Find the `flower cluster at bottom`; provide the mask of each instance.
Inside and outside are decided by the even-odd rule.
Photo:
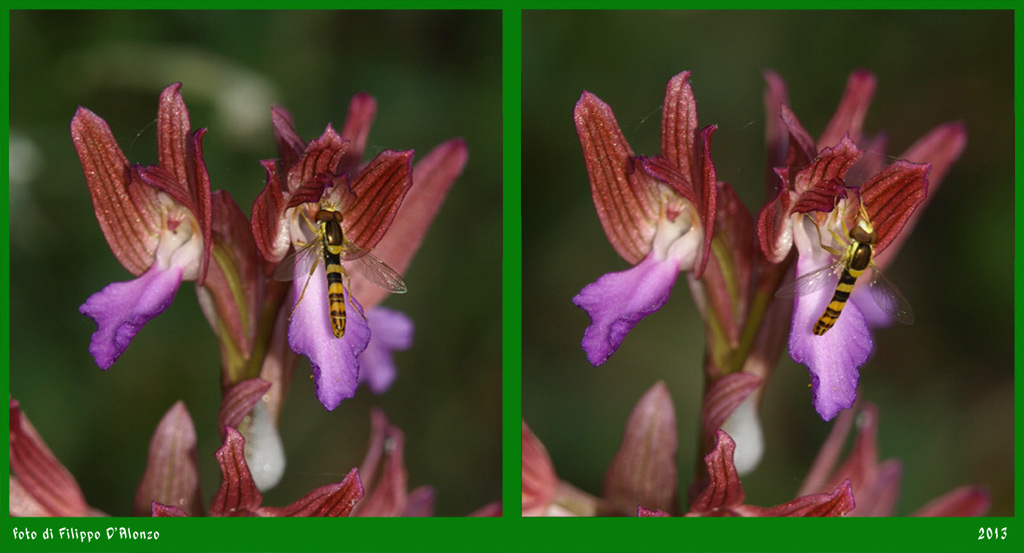
[[[433,513],[434,489],[427,485],[408,491],[403,449],[404,434],[379,409],[373,412],[369,447],[362,466],[351,469],[341,481],[316,488],[286,507],[269,507],[262,504],[263,499],[250,471],[244,448],[245,440],[233,425],[239,424],[237,417],[246,407],[250,410],[269,387],[269,382],[255,381],[241,385],[246,392],[232,396],[233,405],[222,408],[223,445],[215,453],[223,478],[206,510],[200,488],[196,433],[187,409],[182,402],[176,403],[159,422],[150,442],[147,466],[136,492],[131,514],[138,516],[311,516],[333,517],[352,516],[429,516]],[[11,516],[102,516],[106,514],[89,506],[73,476],[56,458],[21,410],[19,403],[12,399],[10,405]],[[500,505],[496,503],[485,506],[473,514],[477,516],[500,516]]]
[[[675,491],[678,487],[676,421],[672,399],[665,384],[659,382],[640,399],[627,421],[621,445],[606,474],[604,493],[599,497],[589,494],[558,478],[555,468],[543,444],[523,421],[522,426],[522,515],[527,516],[671,516],[680,512],[689,516],[892,516],[898,499],[902,464],[896,460],[879,461],[877,448],[878,412],[874,405],[865,403],[859,413],[849,410],[841,414],[793,500],[771,507],[749,505],[734,460],[737,445],[725,431],[717,430],[713,449],[704,458],[704,468],[690,488],[688,507],[679,511]],[[982,486],[961,486],[944,494],[915,511],[911,516],[982,516],[990,506],[990,493]],[[845,460],[837,464],[853,426],[857,432]]]

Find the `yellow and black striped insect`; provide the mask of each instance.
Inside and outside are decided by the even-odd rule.
[[[302,300],[307,286],[321,259],[325,265],[329,314],[334,335],[338,338],[344,336],[347,316],[344,297],[345,287],[349,285],[349,275],[343,263],[347,263],[370,282],[392,293],[404,293],[408,290],[401,276],[367,250],[346,239],[342,226],[343,217],[339,211],[326,207],[321,207],[314,216],[315,225],[303,211],[299,215],[315,236],[309,243],[299,244],[296,251],[282,261],[275,271],[275,280],[288,281],[295,279],[297,265],[300,272],[307,272],[306,282],[292,312]]]
[[[908,302],[883,274],[873,261],[874,247],[877,242],[877,236],[864,208],[861,203],[859,221],[849,232],[843,222],[844,237],[831,230],[831,234],[838,243],[847,243],[844,250],[837,250],[822,243],[819,229],[819,242],[822,248],[837,257],[834,263],[800,277],[788,287],[781,288],[775,295],[781,297],[802,296],[834,285],[835,292],[813,328],[813,334],[823,336],[837,321],[859,277],[870,267],[873,271],[869,289],[875,302],[884,313],[901,323],[913,324],[913,312]]]

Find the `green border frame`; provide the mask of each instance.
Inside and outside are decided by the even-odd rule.
[[[11,519],[8,515],[9,481],[1,479],[0,546],[4,551],[331,551],[803,551],[1019,551],[1024,549],[1024,496],[1019,485],[1015,486],[1014,517],[990,517],[966,519],[911,519],[903,518],[835,520],[769,519],[655,519],[642,522],[629,519],[522,519],[513,501],[519,485],[521,394],[520,368],[522,357],[522,259],[520,178],[521,174],[521,52],[522,10],[542,9],[747,8],[823,8],[821,4],[806,2],[689,2],[600,0],[545,2],[533,0],[461,0],[433,1],[396,0],[385,2],[249,1],[245,9],[280,8],[498,9],[503,11],[503,116],[504,159],[503,220],[503,392],[504,418],[503,517],[499,519],[352,519],[344,523],[312,519],[237,520],[209,519]],[[860,2],[827,5],[828,9],[845,8],[905,9],[910,8],[1013,9],[1015,28],[1015,116],[1018,155],[1024,150],[1021,145],[1024,37],[1020,27],[1024,3],[1017,1],[934,1],[926,2]],[[163,9],[241,7],[234,2],[130,2],[7,1],[3,10],[2,95],[9,100],[10,10],[17,9],[152,8]],[[154,541],[109,539],[80,544],[76,541],[40,539],[45,528],[99,532],[105,537],[108,528],[127,528],[137,532],[159,532],[160,538]],[[0,241],[0,286],[6,293],[0,297],[0,350],[10,351],[9,218],[1,229],[7,239]],[[1015,363],[1015,466],[1019,469],[1024,452],[1018,438],[1022,424],[1022,372],[1020,363]],[[1007,528],[1006,540],[978,540],[979,528]],[[1,362],[0,394],[9,395],[9,357]],[[37,540],[14,540],[13,528],[38,531]],[[1022,235],[1016,230],[1016,268],[1020,266]],[[1021,306],[1020,282],[1015,280],[1015,315]],[[1020,343],[1021,325],[1016,315],[1015,343]],[[1016,169],[1017,182],[1024,182],[1024,170],[1019,163]],[[1014,213],[1021,213],[1024,199],[1018,194]],[[0,465],[6,474],[10,460],[3,458]],[[6,124],[10,116],[6,109],[1,116]]]

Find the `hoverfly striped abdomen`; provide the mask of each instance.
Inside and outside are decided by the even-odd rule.
[[[323,252],[328,288],[329,313],[334,335],[339,338],[344,335],[346,323],[346,311],[344,293],[344,279],[347,275],[341,263],[341,255],[344,245],[344,235],[341,225],[342,217],[339,211],[320,209],[314,217],[320,226],[323,237]]]

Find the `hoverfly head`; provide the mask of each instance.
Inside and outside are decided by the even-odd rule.
[[[877,236],[870,221],[866,218],[863,217],[858,220],[857,226],[851,229],[850,233],[850,237],[860,243],[874,244],[877,240]]]

